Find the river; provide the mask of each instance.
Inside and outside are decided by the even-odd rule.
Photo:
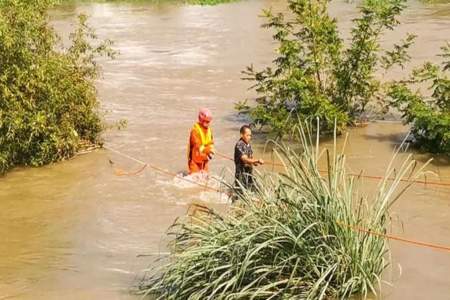
[[[179,216],[185,214],[190,203],[199,202],[223,208],[226,200],[213,193],[183,186],[171,178],[148,169],[136,176],[116,176],[109,162],[128,170],[138,170],[138,164],[105,150],[99,150],[64,162],[39,168],[18,168],[0,179],[0,299],[140,299],[128,291],[159,252],[166,250],[166,229]],[[102,61],[104,76],[97,84],[103,108],[108,111],[106,119],[110,122],[125,118],[129,126],[123,131],[109,131],[105,136],[106,145],[129,155],[175,172],[186,169],[186,147],[187,137],[199,107],[208,106],[214,113],[213,127],[217,148],[224,153],[231,154],[240,127],[246,120],[235,115],[234,102],[253,95],[247,90],[249,83],[240,80],[240,72],[249,62],[261,67],[272,61],[274,45],[269,33],[259,27],[263,20],[258,16],[263,8],[272,7],[282,11],[285,2],[251,0],[210,7],[165,4],[125,3],[84,3],[67,5],[51,11],[52,24],[66,38],[78,13],[87,13],[91,24],[101,37],[113,39],[121,55],[114,61]],[[394,288],[383,287],[383,299],[450,299],[450,254],[393,241],[391,245],[395,269],[392,278]],[[405,237],[450,246],[450,188],[416,185],[394,207],[394,232]],[[404,23],[396,32],[388,34],[384,42],[389,44],[400,39],[408,31],[420,36],[411,51],[412,65],[434,57],[450,34],[450,4],[423,4],[413,1],[402,19]],[[366,174],[382,175],[395,146],[407,132],[407,128],[397,122],[376,122],[367,127],[351,130],[347,152],[351,168],[356,171],[365,170]],[[338,1],[331,6],[331,13],[338,17],[340,27],[347,31],[355,14],[355,4]],[[231,162],[217,158],[211,165],[213,174],[229,176],[233,166]],[[450,181],[450,166],[438,159],[429,167],[443,180]],[[428,157],[414,154],[418,160],[423,161]],[[401,277],[396,265],[401,264]],[[374,185],[368,179],[363,184]]]

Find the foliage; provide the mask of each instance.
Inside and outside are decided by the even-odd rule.
[[[328,13],[329,0],[289,0],[289,12],[293,17],[289,18],[283,13],[274,14],[271,10],[264,11],[264,15],[268,22],[263,26],[274,30],[273,38],[278,44],[278,56],[273,62],[274,66],[257,72],[252,65],[244,71],[245,79],[256,82],[253,87],[257,93],[256,106],[250,107],[246,102],[238,103],[237,108],[250,110],[250,115],[255,122],[261,125],[268,125],[275,133],[285,134],[298,119],[321,118],[322,129],[331,130],[336,119],[339,130],[365,115],[368,103],[381,98],[382,84],[374,75],[378,70],[386,71],[395,65],[401,65],[409,59],[406,51],[411,45],[414,39],[414,35],[408,35],[402,43],[394,46],[394,50],[381,53],[380,38],[385,30],[393,30],[398,23],[397,18],[404,8],[405,0],[369,0],[363,1],[358,18],[354,19],[350,45],[346,47],[338,31],[336,19],[330,17]]]
[[[450,70],[450,43],[441,48],[443,52],[442,56],[444,60],[441,66],[428,62],[419,68],[415,69],[410,76],[409,80],[396,82],[391,85],[389,96],[390,96],[394,105],[399,108],[403,115],[405,122],[411,125],[411,131],[415,138],[419,146],[428,151],[450,154],[450,78],[449,74]],[[428,84],[431,93],[428,97],[419,91],[413,92],[412,87],[423,84]]]
[[[71,44],[66,48],[62,47],[58,36],[48,23],[47,9],[53,4],[50,0],[0,0],[0,173],[4,172],[15,165],[25,165],[38,166],[70,157],[86,142],[98,143],[102,125],[94,82],[100,71],[96,61],[98,55],[113,55],[109,41],[99,42],[92,30],[87,24],[86,16],[80,16],[78,27],[70,36]]]
[[[422,172],[412,174],[416,164],[408,158],[399,170],[388,169],[385,178],[396,177],[393,181],[384,180],[379,185],[371,200],[358,193],[359,179],[347,175],[345,165],[345,156],[334,151],[319,151],[319,136],[314,147],[309,128],[298,131],[303,151],[294,150],[286,145],[276,145],[277,154],[285,166],[283,173],[257,175],[257,186],[255,192],[247,191],[240,195],[240,205],[233,208],[229,214],[224,216],[208,209],[206,214],[198,214],[184,220],[178,220],[171,229],[174,240],[170,247],[171,253],[162,269],[153,270],[140,287],[142,292],[154,296],[158,299],[298,299],[348,299],[353,293],[359,293],[365,298],[369,292],[377,292],[381,273],[389,265],[387,244],[385,238],[355,229],[362,228],[379,233],[386,233],[389,223],[389,208],[404,191],[395,192],[403,176],[410,175],[412,180]],[[327,161],[328,174],[324,177],[319,169],[319,160],[324,156]]]

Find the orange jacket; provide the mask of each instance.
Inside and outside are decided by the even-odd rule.
[[[200,164],[209,161],[209,156],[213,150],[213,140],[212,136],[211,129],[207,129],[202,127],[199,123],[196,123],[192,129],[190,133],[189,146],[188,160]],[[199,132],[200,129],[203,132]]]

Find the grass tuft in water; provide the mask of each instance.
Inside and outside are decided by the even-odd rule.
[[[336,152],[336,139],[332,150],[320,150],[318,138],[310,134],[310,126],[297,129],[296,135],[302,144],[302,151],[294,150],[286,144],[275,144],[276,152],[285,166],[283,172],[258,175],[258,183],[255,192],[246,192],[239,198],[239,203],[225,216],[206,208],[206,212],[176,222],[170,231],[174,238],[171,248],[171,254],[162,268],[148,274],[140,286],[141,292],[159,299],[309,299],[346,299],[356,293],[366,298],[368,293],[379,293],[382,273],[390,263],[387,241],[381,237],[357,231],[351,228],[364,228],[379,233],[386,233],[389,222],[389,208],[411,184],[401,185],[400,179],[406,177],[413,180],[422,173],[422,169],[416,170],[416,164],[409,156],[396,171],[393,166],[395,154],[386,172],[386,177],[396,177],[393,181],[384,180],[378,185],[376,193],[369,199],[358,192],[359,178],[347,176],[345,155]],[[319,160],[326,161],[327,174],[319,170]]]

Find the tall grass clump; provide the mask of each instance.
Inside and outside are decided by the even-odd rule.
[[[389,208],[409,185],[399,188],[401,178],[408,177],[412,180],[421,174],[421,169],[414,172],[416,164],[408,158],[394,171],[394,158],[386,172],[386,177],[395,177],[392,181],[381,181],[372,197],[368,198],[358,191],[360,184],[359,178],[347,176],[345,155],[336,151],[336,141],[332,150],[320,150],[318,138],[311,137],[309,126],[304,129],[299,129],[296,134],[302,145],[301,150],[295,150],[286,144],[275,144],[276,152],[285,167],[280,173],[257,174],[257,184],[254,191],[244,191],[239,197],[238,203],[226,216],[205,208],[205,212],[177,221],[170,230],[174,239],[170,246],[171,252],[161,269],[153,270],[140,285],[141,292],[159,299],[338,299],[346,299],[356,293],[364,297],[379,290],[382,272],[389,264],[389,250],[386,239],[357,229],[361,228],[382,234],[387,232],[389,221]],[[319,161],[325,163],[326,173],[319,169]]]

